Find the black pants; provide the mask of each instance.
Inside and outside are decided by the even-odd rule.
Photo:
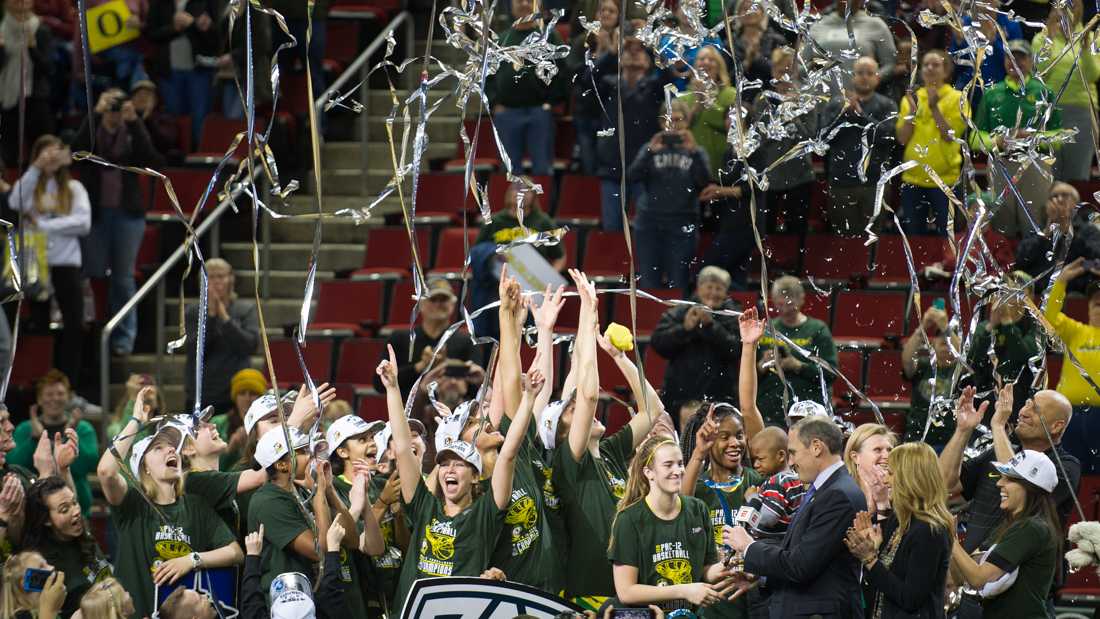
[[[50,281],[62,315],[63,326],[60,337],[55,343],[54,365],[66,375],[74,385],[78,384],[82,358],[84,305],[81,268],[74,266],[50,266]],[[43,303],[32,303],[33,322],[48,328],[50,304],[48,301]]]
[[[764,203],[766,211],[767,231],[771,233],[795,234],[801,236],[807,232],[808,215],[811,205],[811,196],[814,188],[812,182],[784,190],[768,191],[764,195]]]

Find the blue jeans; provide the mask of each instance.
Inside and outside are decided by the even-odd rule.
[[[949,201],[946,195],[938,188],[925,188],[903,183],[900,190],[902,228],[907,235],[921,235],[948,236],[947,224]],[[929,224],[929,219],[934,219],[934,224]]]
[[[88,236],[83,239],[82,250],[85,273],[90,277],[108,277],[108,307],[112,317],[136,292],[134,273],[136,259],[143,237],[145,226],[144,216],[127,214],[118,208],[101,208]],[[137,332],[137,312],[130,312],[112,334],[110,344],[113,351],[128,354],[132,351]]]
[[[192,120],[192,145],[197,149],[200,139],[203,122],[211,107],[213,72],[209,69],[197,68],[189,71],[172,70],[160,83],[161,97],[169,113],[176,115],[190,115]]]
[[[618,180],[601,179],[601,224],[602,230],[610,232],[621,232],[623,228],[622,214],[620,202],[620,184]],[[627,211],[629,214],[630,202],[642,193],[644,186],[640,183],[628,183],[626,187],[627,195]]]
[[[150,79],[143,65],[144,57],[135,43],[126,43],[100,52],[98,56],[113,63],[115,71],[116,84],[128,92],[136,82]]]
[[[676,226],[640,222],[636,218],[633,233],[634,246],[638,262],[639,288],[659,288],[686,289],[689,279],[689,269],[696,250],[698,233],[696,225]]]
[[[597,156],[597,138],[596,133],[599,128],[598,118],[592,118],[580,115],[574,115],[574,125],[579,156],[579,161],[581,174],[588,175],[595,175],[598,165]]]
[[[1073,416],[1067,428],[1064,432],[1061,444],[1065,450],[1081,461],[1081,474],[1093,474],[1100,473],[1100,457],[1096,450],[1100,443],[1100,407],[1084,406],[1074,407]]]
[[[287,19],[286,24],[289,32],[295,39],[297,43],[295,47],[285,51],[280,56],[280,60],[284,63],[295,61],[302,63],[301,71],[304,71],[304,63],[308,61],[313,89],[315,98],[320,96],[325,89],[323,67],[324,53],[327,37],[327,23],[326,19],[315,17],[312,22],[312,32],[308,54],[306,52],[306,31],[309,22],[305,19]],[[272,19],[272,48],[275,49],[288,40]],[[287,73],[294,67],[283,63],[280,67],[280,72]]]
[[[525,153],[530,155],[532,175],[551,175],[554,149],[554,123],[551,110],[539,107],[506,108],[495,114],[494,121],[505,151],[511,161],[513,171],[517,173],[522,169],[523,158]]]

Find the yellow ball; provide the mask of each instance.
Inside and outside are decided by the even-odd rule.
[[[604,334],[614,347],[623,352],[628,352],[634,350],[634,340],[631,331],[626,327],[617,323],[612,322],[607,327]]]

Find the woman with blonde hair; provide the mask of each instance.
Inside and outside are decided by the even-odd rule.
[[[711,177],[715,178],[718,170],[725,159],[727,128],[726,120],[730,107],[734,105],[736,100],[736,91],[731,85],[731,80],[726,63],[718,47],[709,44],[699,49],[695,59],[693,77],[688,92],[679,97],[690,107],[690,130],[697,143],[707,155]],[[705,93],[712,85],[717,88],[715,102],[711,105],[705,105]]]
[[[62,617],[61,611],[65,598],[64,573],[55,570],[39,552],[23,552],[12,556],[4,563],[3,570],[2,600],[0,598],[0,619],[53,619]],[[43,570],[53,572],[47,577],[40,591],[28,590],[29,581],[28,570]]]
[[[897,442],[895,434],[885,425],[868,423],[860,425],[848,439],[844,452],[844,461],[849,473],[859,484],[865,495],[868,507],[872,513],[882,515],[890,510],[890,500],[889,488],[885,483],[885,477],[888,472],[888,457]]]
[[[873,524],[869,512],[858,513],[845,539],[850,551],[863,565],[869,606],[865,615],[877,619],[888,619],[896,617],[942,617],[944,605],[943,599],[954,534],[954,519],[947,507],[947,491],[939,471],[937,458],[933,449],[925,443],[906,443],[890,451],[884,482],[891,491],[890,500],[894,511],[883,527]]]
[[[109,578],[93,586],[82,598],[80,602],[80,619],[126,619],[134,614],[135,610],[132,598],[119,581],[113,578]]]
[[[729,574],[720,562],[708,508],[701,499],[681,495],[685,470],[683,455],[677,442],[664,435],[652,435],[639,446],[630,464],[625,493],[616,508],[607,556],[612,560],[616,595],[621,603],[631,606],[657,605],[666,613],[679,609],[694,610],[702,606],[710,606],[728,598],[734,589],[720,584]]]
[[[61,312],[63,327],[57,350],[64,353],[57,356],[58,367],[75,383],[80,379],[84,312],[81,239],[89,233],[91,226],[91,208],[88,193],[81,183],[70,176],[72,161],[70,149],[56,136],[47,134],[40,137],[33,144],[30,154],[31,164],[12,188],[8,201],[11,208],[19,212],[27,228],[45,236],[49,281]],[[31,305],[35,321],[43,329],[48,329],[50,306],[47,298]]]

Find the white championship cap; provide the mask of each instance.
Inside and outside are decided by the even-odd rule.
[[[271,429],[261,437],[256,446],[255,457],[256,462],[266,469],[284,457],[289,451],[286,444],[286,437],[282,427],[277,427]],[[288,428],[293,450],[305,448],[309,446],[309,437],[295,427]]]
[[[1012,478],[1026,481],[1048,492],[1053,492],[1058,483],[1057,475],[1055,466],[1048,456],[1040,452],[1031,450],[1023,450],[1012,458],[1006,463],[994,462],[993,466],[1003,475]]]
[[[451,453],[473,466],[480,477],[482,470],[482,460],[480,454],[474,446],[467,442],[459,440],[453,440],[446,445],[443,449],[437,452],[436,459],[437,465],[441,462],[445,454]]]
[[[817,402],[810,400],[802,400],[792,404],[788,410],[787,417],[791,419],[800,419],[813,416],[820,416],[829,417],[829,413],[823,405]]]
[[[244,426],[246,434],[250,434],[258,421],[275,411],[278,405],[278,399],[272,394],[268,393],[261,396],[253,401],[245,415],[244,420]]]
[[[384,457],[384,453],[392,436],[392,428],[388,422],[380,431],[376,433],[374,437],[376,448],[376,462],[381,463]],[[424,425],[420,420],[413,418],[408,418],[408,422],[411,430],[418,433],[422,437],[427,435],[426,429]]]
[[[370,423],[353,414],[348,414],[334,421],[326,433],[326,440],[328,447],[327,457],[331,457],[346,439],[359,435],[368,433],[384,425],[380,420]]]

